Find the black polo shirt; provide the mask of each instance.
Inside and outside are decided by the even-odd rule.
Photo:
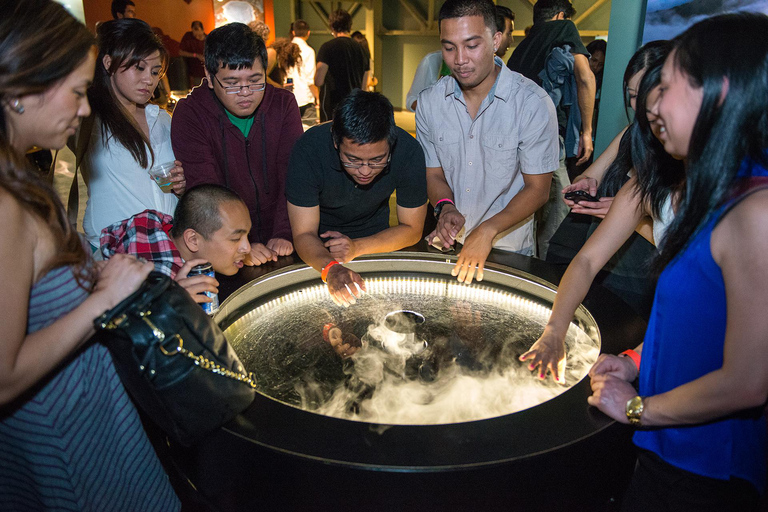
[[[287,175],[286,196],[289,202],[298,207],[320,207],[320,222],[318,234],[329,230],[338,231],[351,238],[360,238],[373,235],[389,227],[389,197],[396,191],[397,205],[407,208],[419,207],[427,203],[425,158],[422,149],[416,140],[404,130],[397,128],[397,139],[392,149],[390,164],[370,185],[358,186],[342,166],[338,153],[333,144],[330,122],[310,128],[296,143],[292,151]]]

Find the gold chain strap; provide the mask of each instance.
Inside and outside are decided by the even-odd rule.
[[[234,372],[215,363],[201,355],[197,355],[188,350],[183,347],[183,340],[180,335],[176,334],[170,339],[178,339],[178,346],[174,349],[168,352],[163,344],[160,345],[160,349],[163,354],[167,356],[172,356],[179,353],[193,360],[197,366],[209,371],[238,381],[247,383],[252,388],[256,388],[253,373],[246,374]]]
[[[149,326],[153,333],[160,343],[159,348],[163,354],[170,357],[181,354],[193,360],[197,366],[210,372],[242,382],[246,383],[252,388],[256,388],[253,373],[242,373],[234,372],[217,364],[201,355],[197,355],[183,347],[183,340],[179,334],[175,334],[166,340],[165,333],[156,327],[147,317],[152,313],[148,311],[141,315],[142,320]],[[167,342],[173,340],[178,340],[177,346],[169,349],[165,347]]]
[[[183,347],[183,340],[179,334],[175,334],[166,340],[166,336],[164,332],[153,324],[148,318],[151,314],[150,310],[138,312],[138,316],[144,321],[151,330],[154,337],[160,342],[159,345],[160,350],[164,355],[169,357],[181,354],[193,360],[197,366],[210,372],[242,382],[247,383],[251,388],[256,389],[253,372],[243,373],[234,372],[200,355],[196,355]],[[108,321],[101,321],[100,325],[101,329],[112,330],[116,329],[129,317],[124,313],[119,316]],[[177,340],[179,344],[175,347],[167,349],[165,345],[172,340]]]

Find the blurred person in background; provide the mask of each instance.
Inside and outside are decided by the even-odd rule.
[[[134,18],[136,17],[136,12],[135,3],[130,0],[113,0],[111,6],[111,11],[113,19]]]
[[[320,107],[321,123],[330,120],[336,107],[352,90],[362,87],[369,82],[370,66],[370,59],[359,44],[350,38],[352,19],[347,11],[340,9],[330,14],[329,22],[334,38],[321,46],[317,54],[317,62],[314,82],[320,89]]]
[[[351,38],[358,43],[369,60],[369,69],[368,80],[364,85],[364,90],[373,91],[373,89],[378,83],[377,78],[373,75],[374,63],[370,49],[369,43],[365,35],[361,31],[356,31],[351,34]]]
[[[287,79],[291,70],[301,65],[301,52],[300,47],[287,38],[276,38],[274,42],[270,47],[275,53],[275,59],[271,67],[267,69],[267,75],[271,83],[276,87],[285,88],[293,93],[294,83],[288,83]]]
[[[293,91],[298,104],[303,124],[312,126],[317,123],[317,117],[316,106],[318,102],[319,92],[314,83],[314,77],[316,65],[316,55],[314,49],[306,43],[310,35],[310,27],[306,21],[300,19],[291,23],[292,42],[299,47],[301,55],[301,63],[289,71],[288,78],[292,78],[294,86]]]
[[[503,34],[498,48],[495,53],[498,57],[503,58],[506,54],[509,47],[515,41],[512,33],[514,29],[515,13],[507,7],[499,5],[496,5],[497,19],[497,30]]]
[[[560,165],[553,175],[548,202],[536,213],[537,233],[537,257],[546,258],[550,240],[569,211],[560,198],[560,191],[570,183],[568,166],[581,166],[589,161],[593,153],[592,127],[595,93],[595,78],[589,66],[588,53],[582,42],[577,28],[570,19],[576,12],[569,0],[538,0],[533,7],[534,24],[529,34],[520,42],[507,62],[508,68],[525,76],[544,88],[553,99],[557,111],[560,142]]]
[[[179,49],[179,55],[185,58],[189,80],[190,88],[199,85],[205,75],[204,60],[204,51],[206,34],[201,21],[193,21],[191,25],[191,31],[186,32],[182,38]]]
[[[593,135],[596,134],[603,79],[603,75],[607,46],[606,40],[596,39],[587,45],[587,50],[590,54],[589,62],[590,68],[595,75],[596,85],[596,92],[593,119]]]

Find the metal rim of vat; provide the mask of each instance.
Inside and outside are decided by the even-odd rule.
[[[507,415],[482,420],[438,425],[379,425],[324,416],[284,404],[259,393],[251,407],[222,429],[223,433],[275,451],[328,464],[397,472],[431,472],[489,466],[537,456],[575,444],[606,429],[614,422],[588,405],[586,400],[590,393],[589,379],[585,378],[560,395],[537,406]],[[317,282],[317,272],[305,265],[293,265],[266,275],[243,286],[223,302],[214,318],[224,330],[237,319],[245,306],[288,287]],[[456,260],[455,256],[402,252],[363,257],[346,265],[364,276],[373,273],[424,273],[448,275]],[[555,286],[536,276],[510,267],[487,263],[483,283],[511,288],[537,298],[551,305],[556,292]],[[578,325],[597,325],[590,311],[581,305],[572,320]],[[638,343],[630,338],[625,343]]]

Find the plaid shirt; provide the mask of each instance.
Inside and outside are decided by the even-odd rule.
[[[172,226],[173,217],[154,210],[148,209],[125,220],[113,224],[103,229],[100,236],[100,250],[105,259],[109,259],[114,254],[129,254],[146,259],[154,264],[156,270],[174,278],[184,262],[169,233]]]

